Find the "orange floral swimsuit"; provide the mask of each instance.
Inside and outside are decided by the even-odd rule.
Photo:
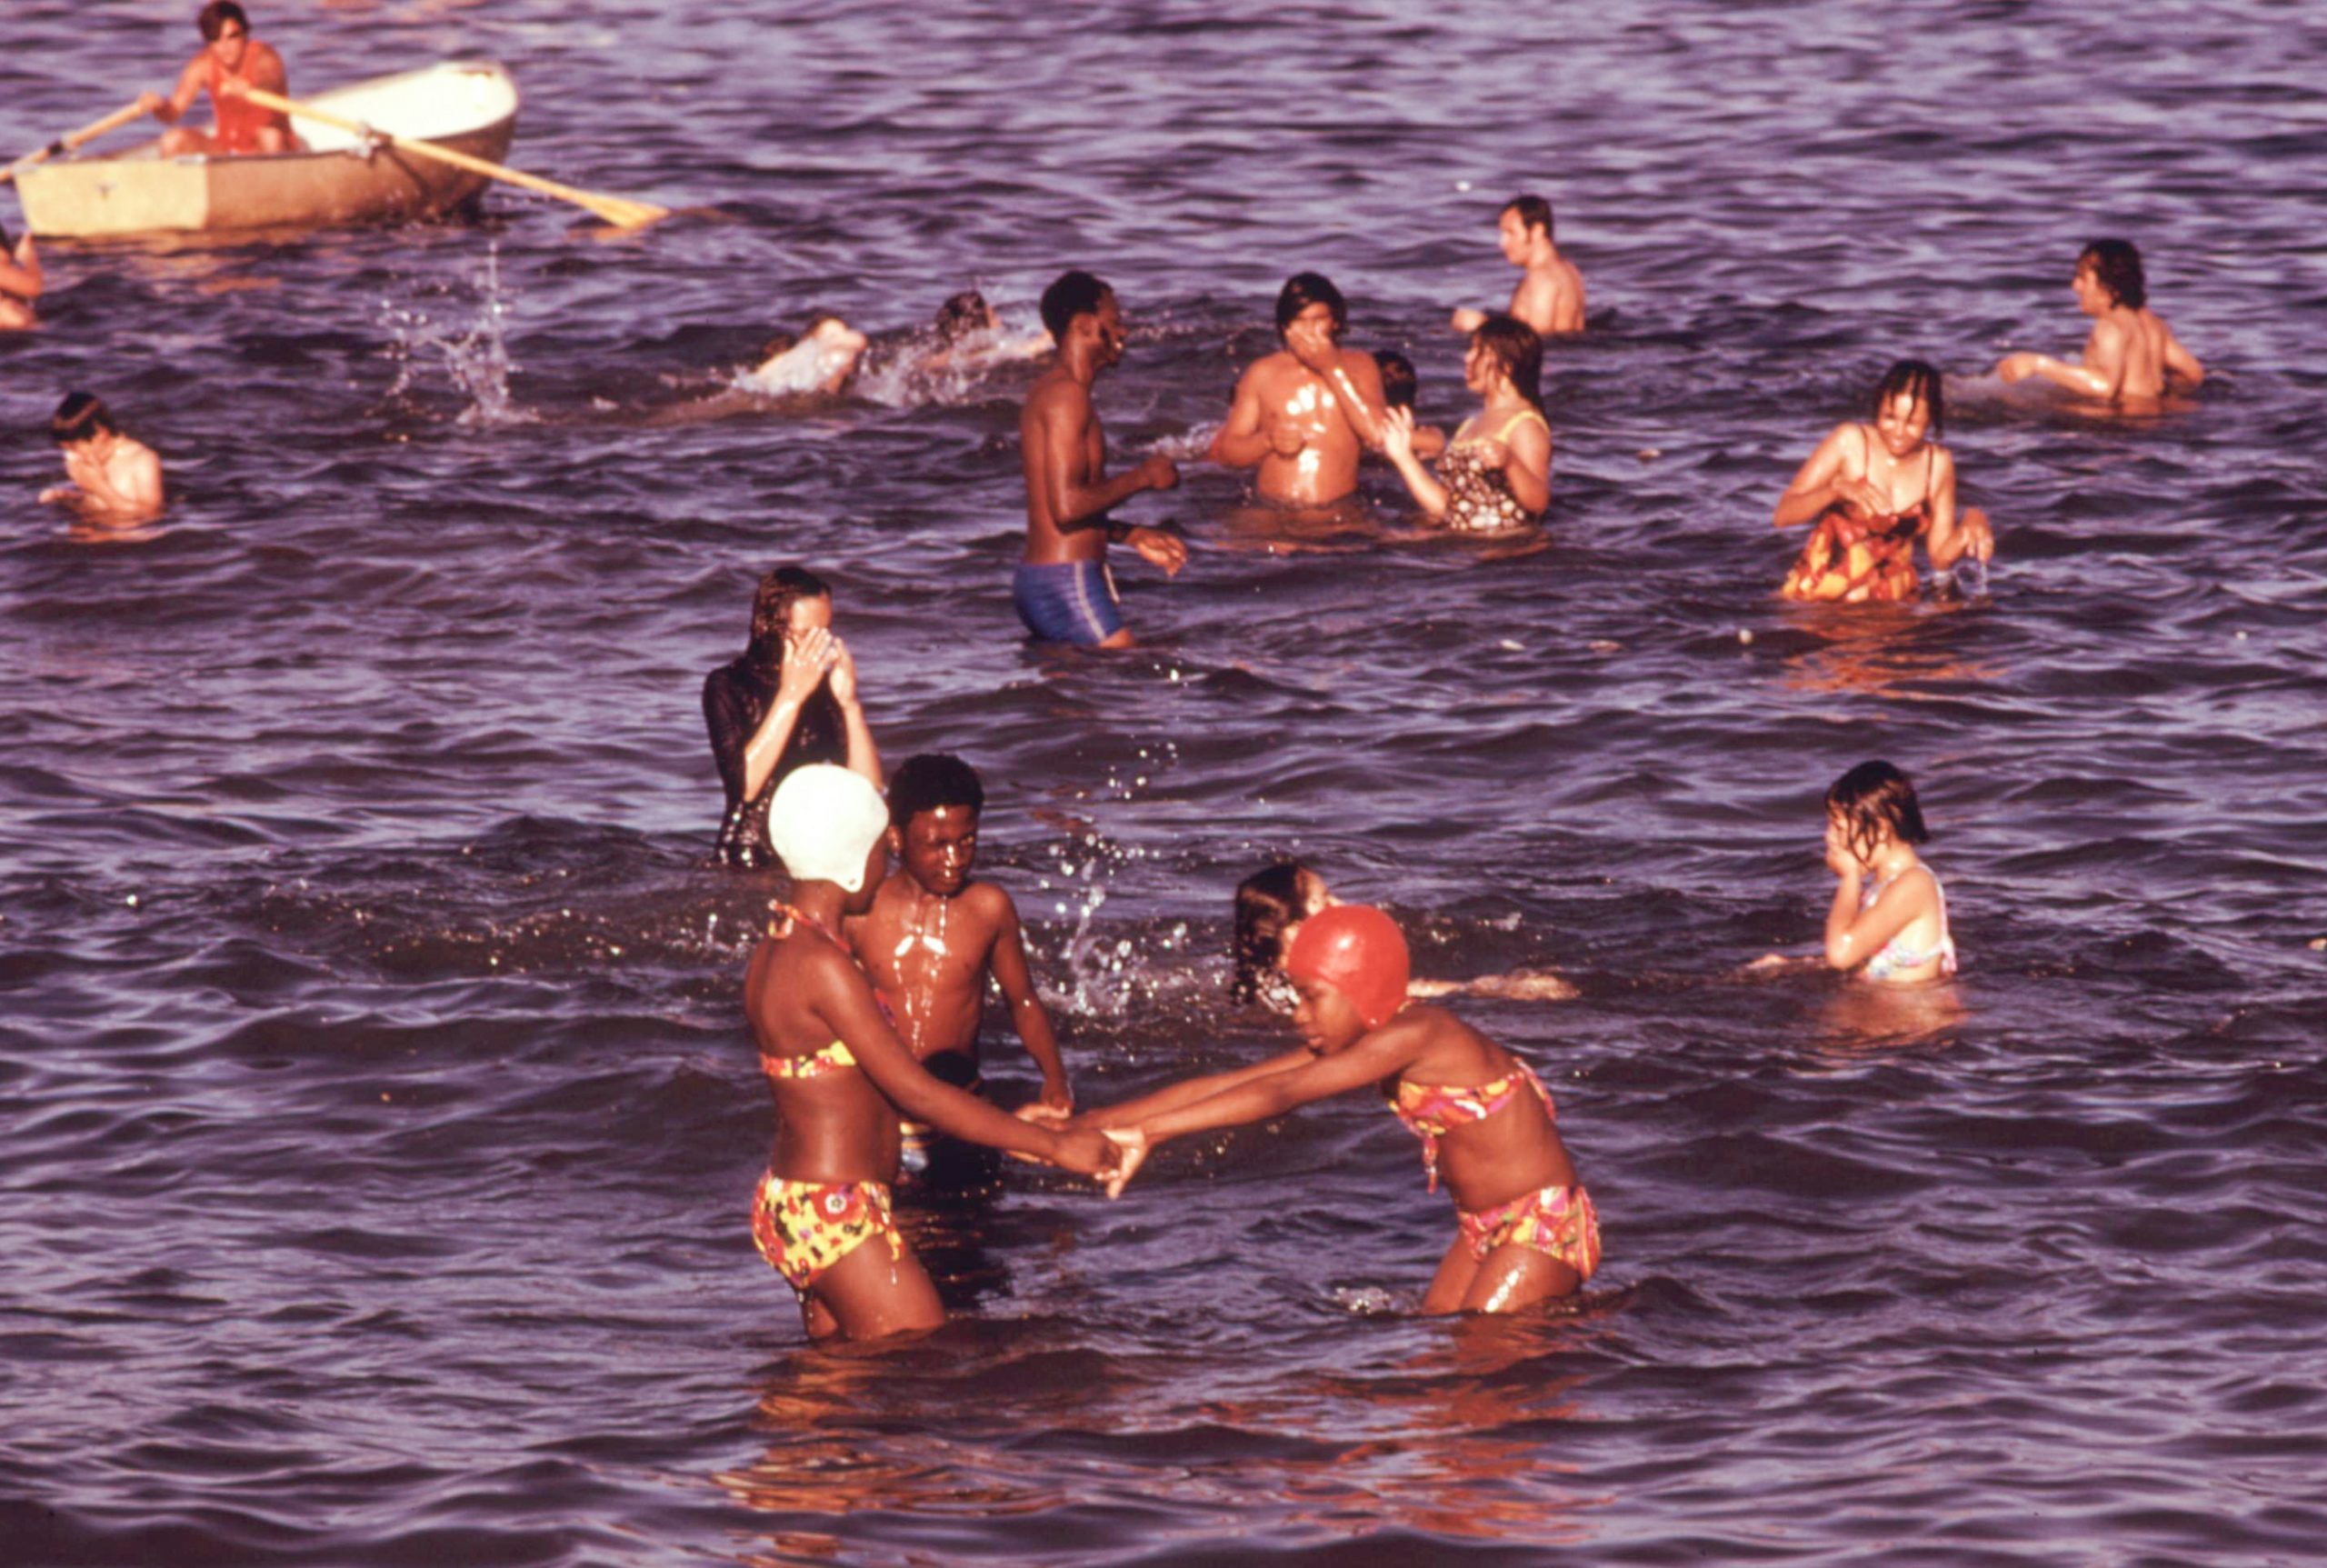
[[[1473,1257],[1483,1260],[1499,1247],[1515,1243],[1567,1265],[1583,1280],[1595,1273],[1603,1252],[1596,1210],[1584,1186],[1549,1185],[1485,1210],[1457,1210],[1460,1233]],[[1430,1190],[1436,1191],[1438,1140],[1454,1128],[1488,1118],[1513,1100],[1523,1088],[1533,1091],[1548,1117],[1556,1122],[1556,1107],[1538,1078],[1524,1062],[1515,1062],[1511,1073],[1481,1085],[1424,1084],[1398,1078],[1389,1096],[1393,1114],[1423,1141],[1423,1157]]]
[[[1798,602],[1829,601],[1888,603],[1913,600],[1920,592],[1913,549],[1932,522],[1931,487],[1938,448],[1929,445],[1923,497],[1902,511],[1871,517],[1855,516],[1840,502],[1822,513],[1782,590],[1783,597]],[[1866,435],[1870,458],[1873,435]]]

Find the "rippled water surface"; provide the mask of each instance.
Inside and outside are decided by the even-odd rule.
[[[2321,225],[2327,25],[2291,5],[1286,5],[650,7],[389,2],[258,10],[307,88],[454,56],[502,60],[525,92],[518,162],[684,213],[611,240],[573,209],[497,191],[473,222],[253,243],[49,246],[45,328],[0,343],[0,1560],[30,1563],[2303,1563],[2326,1537],[2324,873]],[[1607,1223],[1608,1263],[1575,1309],[1495,1323],[1411,1315],[1450,1223],[1403,1135],[1365,1096],[1164,1152],[1119,1203],[1022,1167],[993,1202],[916,1222],[957,1322],[914,1346],[813,1351],[744,1222],[768,1134],[738,986],[764,886],[705,866],[720,802],[696,707],[701,674],[739,646],[754,576],[790,559],[831,575],[884,751],[956,750],[987,779],[986,870],[1017,895],[1086,1102],[1249,1057],[1281,1038],[1223,999],[1227,892],[1267,852],[1295,851],[1409,922],[1425,974],[1557,968],[1579,1001],[1457,1004],[1542,1067]],[[1405,534],[1393,476],[1373,474],[1382,530],[1277,554],[1236,517],[1242,481],[1193,462],[1289,272],[1320,267],[1352,296],[1353,340],[1415,357],[1426,415],[1463,410],[1450,306],[1503,295],[1493,205],[1540,187],[1592,286],[1592,332],[1549,356],[1557,464],[1550,548],[1513,560]],[[1030,650],[1007,600],[1022,527],[1014,421],[1024,370],[784,410],[721,392],[765,336],[822,307],[893,335],[975,283],[1020,326],[1064,265],[1114,281],[1135,338],[1098,396],[1119,453],[1190,459],[1184,487],[1126,515],[1176,519],[1195,546],[1179,579],[1121,568],[1140,650],[1107,659]],[[2003,541],[1989,597],[1893,609],[1803,612],[1773,598],[1792,546],[1766,520],[1795,463],[1903,353],[1954,372],[1950,443]],[[1820,792],[1870,754],[1920,781],[1967,966],[1944,994],[1884,999],[1806,975],[1743,984],[1733,967],[1818,934]],[[2154,303],[2215,374],[2188,407],[2112,423],[2004,392],[1981,375],[2006,347],[2073,348],[2075,250],[2112,232],[2144,247]],[[24,151],[166,78],[195,44],[185,4],[35,5],[0,64],[0,152]],[[55,467],[38,425],[68,387],[96,389],[170,462],[176,498],[159,530],[90,542],[30,499]]]

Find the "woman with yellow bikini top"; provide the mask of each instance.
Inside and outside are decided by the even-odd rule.
[[[1784,597],[1796,601],[1893,602],[1913,599],[1920,590],[1913,550],[1920,538],[1935,569],[1945,570],[1967,554],[1984,563],[1992,554],[1993,536],[1984,514],[1974,507],[1956,515],[1956,470],[1952,454],[1934,439],[1944,424],[1941,373],[1924,362],[1903,359],[1891,365],[1875,390],[1872,423],[1848,422],[1837,426],[1803,464],[1777,504],[1773,524],[1779,529],[1812,522],[1813,531],[1781,590]]]
[[[771,811],[771,842],[793,878],[793,903],[779,908],[781,923],[754,953],[745,981],[745,1007],[774,1104],[776,1126],[768,1168],[755,1188],[751,1222],[756,1244],[796,1292],[810,1337],[866,1339],[938,1326],[945,1315],[934,1287],[890,1215],[890,1193],[899,1171],[901,1115],[930,1124],[958,1139],[1016,1153],[1088,1176],[1114,1167],[1115,1153],[1100,1133],[1054,1130],[1018,1118],[930,1075],[883,1018],[875,994],[839,934],[844,916],[867,911],[885,873],[888,811],[872,784],[843,767],[818,763],[795,770],[778,786]]]
[[[1553,442],[1540,397],[1542,344],[1533,329],[1508,315],[1491,315],[1473,335],[1464,363],[1465,385],[1482,396],[1482,409],[1460,426],[1431,474],[1413,451],[1414,419],[1411,408],[1391,408],[1384,418],[1383,452],[1401,474],[1414,500],[1432,519],[1454,531],[1489,533],[1509,532],[1539,524],[1549,501]]]

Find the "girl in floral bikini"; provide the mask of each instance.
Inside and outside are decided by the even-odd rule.
[[[1794,601],[1895,602],[1915,598],[1919,587],[1913,550],[1920,537],[1935,570],[1945,570],[1967,553],[1984,564],[1992,554],[1993,537],[1984,514],[1975,508],[1956,516],[1956,469],[1951,454],[1933,439],[1944,426],[1941,374],[1923,361],[1902,360],[1891,365],[1875,390],[1872,423],[1849,422],[1837,426],[1804,463],[1778,502],[1773,522],[1778,529],[1814,522],[1813,532],[1781,591]]]
[[[1114,1168],[1116,1153],[1097,1132],[1054,1130],[1009,1114],[931,1075],[884,1020],[875,994],[841,935],[844,914],[867,912],[884,875],[889,814],[877,790],[861,776],[834,764],[815,763],[788,774],[770,804],[771,839],[793,879],[793,904],[779,906],[784,924],[754,953],[745,981],[745,1007],[774,1103],[776,1131],[768,1168],[755,1189],[752,1223],[758,1249],[796,1291],[810,1337],[863,1339],[939,1326],[945,1317],[934,1288],[892,1218],[890,1193],[899,1171],[901,1114],[968,1142],[1011,1151],[1090,1176]]]
[[[1443,1177],[1456,1205],[1459,1232],[1420,1303],[1423,1313],[1506,1312],[1574,1293],[1598,1266],[1601,1250],[1596,1213],[1559,1136],[1551,1098],[1525,1063],[1441,1008],[1407,1002],[1408,958],[1403,938],[1387,914],[1367,906],[1336,904],[1303,920],[1283,964],[1300,997],[1293,1019],[1306,1039],[1305,1047],[1233,1072],[1194,1078],[1075,1120],[1104,1128],[1124,1146],[1124,1165],[1109,1187],[1117,1191],[1154,1144],[1183,1134],[1261,1121],[1347,1090],[1378,1085],[1399,1118],[1422,1138],[1423,1165],[1433,1191]]]

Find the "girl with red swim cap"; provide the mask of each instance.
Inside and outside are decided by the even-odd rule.
[[[1386,914],[1368,906],[1336,904],[1302,921],[1283,964],[1300,997],[1293,1015],[1305,1046],[1238,1071],[1193,1078],[1076,1120],[1108,1131],[1124,1147],[1124,1166],[1109,1189],[1115,1192],[1155,1144],[1184,1134],[1265,1120],[1306,1104],[1360,1087],[1379,1086],[1389,1095],[1392,1110],[1423,1140],[1423,1163],[1433,1190],[1443,1176],[1458,1211],[1459,1232],[1420,1303],[1423,1313],[1504,1312],[1573,1293],[1596,1269],[1601,1252],[1596,1213],[1557,1133],[1551,1099],[1527,1064],[1442,1008],[1408,1001],[1409,963],[1405,942]]]

